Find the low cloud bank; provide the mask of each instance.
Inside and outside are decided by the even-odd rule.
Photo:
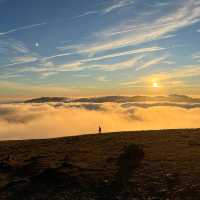
[[[133,106],[135,105],[127,106],[123,106],[123,104],[117,103],[104,103],[100,104],[90,103],[83,104],[77,103],[63,103],[23,104],[19,103],[17,104],[0,104],[0,140],[15,139],[44,138],[57,137],[92,133],[96,133],[99,125],[103,127],[103,132],[118,131],[140,130],[157,129],[186,128],[198,128],[200,121],[200,108],[192,108],[188,109],[174,106],[167,106],[145,107],[145,108]]]

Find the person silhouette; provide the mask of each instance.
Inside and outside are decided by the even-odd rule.
[[[99,130],[98,131],[100,135],[102,131],[102,130],[100,126],[99,125]]]

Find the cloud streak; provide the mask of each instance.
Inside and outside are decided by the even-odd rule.
[[[123,69],[133,68],[139,65],[139,63],[144,56],[142,55],[140,56],[136,56],[138,57],[128,59],[124,61],[111,64],[91,64],[91,67],[103,69],[103,70],[108,71],[125,70]]]
[[[170,80],[170,86],[172,87],[173,85],[171,81],[173,81],[186,78],[195,77],[199,77],[200,75],[200,69],[199,65],[190,65],[188,66],[182,66],[182,67],[177,69],[173,69],[170,71],[165,71],[158,73],[153,74],[151,75],[147,75],[140,77],[136,80],[122,83],[124,85],[141,85],[146,86],[144,85],[149,85],[153,82],[157,81],[164,84],[164,86],[166,82],[168,85]],[[183,85],[182,81],[181,84]]]
[[[34,24],[20,27],[13,29],[10,30],[5,32],[0,32],[0,36],[3,36],[11,34],[16,32],[20,32],[20,31],[32,29],[38,27],[43,26],[47,24],[48,23],[44,22],[42,23]]]
[[[104,14],[107,14],[115,10],[125,7],[129,6],[135,3],[133,0],[114,0],[112,4],[112,5],[109,6],[102,10],[103,15]]]
[[[129,46],[141,44],[155,40],[164,39],[170,34],[174,37],[174,33],[182,28],[190,26],[195,23],[200,22],[200,6],[198,2],[194,0],[190,0],[186,1],[180,1],[179,3],[169,14],[152,19],[152,21],[147,23],[142,20],[146,19],[135,21],[123,22],[114,27],[110,28],[94,34],[96,36],[95,41],[97,40],[100,42],[95,43],[91,43],[79,45],[79,51],[85,51],[86,48],[88,53],[93,54],[100,52],[116,49]]]
[[[166,56],[162,56],[164,57],[157,58],[147,61],[147,62],[142,64],[141,66],[136,69],[138,71],[142,69],[148,68],[154,65],[157,65],[163,62],[166,58]]]
[[[1,66],[0,68],[12,67],[12,66],[25,64],[30,63],[36,62],[38,59],[37,57],[29,56],[20,56],[22,57],[17,57],[13,58],[15,59],[15,62],[5,65]]]
[[[165,50],[163,48],[156,46],[152,46],[154,47],[150,47],[121,52],[117,53],[109,54],[103,56],[99,56],[95,57],[82,59],[74,61],[67,63],[59,64],[55,64],[49,60],[64,56],[68,56],[70,54],[61,54],[48,57],[40,57],[36,55],[25,56],[19,57],[14,58],[16,62],[1,66],[1,68],[11,67],[17,65],[30,64],[36,62],[38,62],[40,66],[29,66],[29,68],[24,68],[22,67],[18,69],[16,69],[16,74],[27,72],[36,72],[40,74],[42,75],[40,76],[46,77],[59,73],[59,72],[80,71],[90,68],[97,68],[106,71],[110,71],[121,70],[133,67],[135,67],[137,63],[139,66],[139,61],[143,58],[145,53],[146,54]],[[135,54],[144,54],[138,56],[134,58],[128,59],[124,61],[110,64],[96,64],[95,62],[103,61],[104,60],[108,60],[120,57],[129,56]]]
[[[112,58],[124,56],[134,54],[144,53],[148,53],[158,51],[160,51],[166,49],[158,46],[152,46],[154,47],[149,47],[136,49],[117,53],[107,54],[103,56],[94,57],[90,58],[83,59],[80,61],[87,62],[98,61],[106,59],[110,59]],[[59,54],[43,58],[44,60],[48,60],[53,59],[59,57],[68,56],[74,54],[78,54],[90,52],[90,48],[88,51],[87,47],[85,50],[82,50],[70,53]]]
[[[114,0],[112,4],[109,6],[99,11],[98,10],[92,11],[88,11],[84,13],[73,17],[68,19],[68,20],[72,20],[79,19],[83,17],[85,17],[90,15],[99,14],[97,13],[107,14],[117,9],[119,9],[130,5],[134,3],[134,1],[132,0]],[[15,28],[12,29],[4,32],[0,32],[0,36],[3,36],[8,35],[13,33],[18,32],[35,28],[50,24],[55,22],[43,22],[41,23],[33,24],[19,27]],[[0,3],[3,3],[7,0],[1,0]],[[62,19],[64,20],[60,20],[59,22],[63,22],[67,20]]]
[[[79,71],[90,68],[98,68],[107,71],[112,71],[125,69],[133,67],[143,58],[143,55],[139,56],[135,58],[129,59],[125,61],[111,64],[97,64],[92,62],[96,62],[104,60],[107,60],[119,57],[127,56],[131,55],[138,54],[150,53],[164,50],[164,48],[158,47],[155,46],[155,47],[144,48],[127,51],[117,53],[109,54],[102,56],[95,57],[78,60],[73,62],[57,66],[57,68],[52,70],[61,71]],[[47,60],[50,58],[46,59],[45,57],[45,60]]]
[[[194,54],[193,53],[192,58],[193,60],[200,61],[200,52],[198,52]]]

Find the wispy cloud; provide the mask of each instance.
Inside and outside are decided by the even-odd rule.
[[[25,46],[23,42],[17,40],[11,39],[3,39],[5,40],[0,40],[0,53],[5,55],[8,54],[10,55],[10,53],[19,54],[24,54],[29,53],[29,49]]]
[[[43,60],[48,60],[61,57],[72,55],[72,54],[76,54],[78,52],[74,52],[70,53],[66,53],[58,54],[50,56],[44,57]]]
[[[83,62],[79,61],[77,61],[70,63],[62,64],[57,67],[57,71],[61,72],[64,71],[79,71],[83,69],[84,68],[81,69],[82,64],[83,66]]]
[[[84,62],[98,61],[106,59],[110,59],[116,57],[124,56],[134,54],[145,53],[159,51],[166,49],[158,46],[154,46],[152,47],[142,48],[126,51],[121,52],[117,53],[107,54],[104,56],[100,56],[96,57],[88,58],[81,60]],[[73,52],[60,54],[54,55],[47,57],[43,58],[44,60],[53,59],[59,57],[68,56],[74,54],[79,54],[89,52],[92,50],[87,48],[86,49],[82,49],[82,46],[75,46],[74,48],[78,49],[77,50]]]
[[[200,61],[200,52],[196,52],[198,53],[194,53],[192,56],[192,59],[198,61]]]
[[[17,32],[30,29],[45,25],[48,23],[44,22],[42,23],[34,24],[20,27],[6,31],[7,32],[0,32],[0,36],[2,36]]]
[[[96,79],[97,81],[102,82],[109,82],[111,80],[107,79],[107,77],[103,76],[98,76]]]
[[[173,3],[173,4],[176,2],[154,2],[156,3],[153,3],[149,4],[151,3],[147,4],[148,6],[157,8],[158,6],[158,8],[163,7],[165,7],[171,5]]]
[[[105,8],[99,10],[87,11],[86,12],[68,19],[69,20],[73,20],[77,19],[91,15],[98,14],[106,14],[111,12],[115,10],[123,7],[128,6],[134,3],[134,1],[132,0],[114,0],[112,3],[112,4]],[[53,23],[55,23],[56,22],[51,21],[53,22],[45,22],[34,24],[23,26],[15,28],[9,30],[4,32],[0,32],[0,36],[3,36],[8,35],[13,33],[31,29],[46,25]],[[65,19],[64,19],[60,20],[56,23],[66,21]],[[6,1],[7,0],[0,0],[0,3],[2,3]]]
[[[153,47],[141,48],[133,50],[127,51],[116,53],[110,54],[103,56],[96,57],[92,58],[85,59],[84,61],[90,62],[93,61],[98,61],[102,60],[109,59],[113,58],[118,57],[129,55],[136,54],[148,53],[153,52],[164,50],[164,48],[156,46]]]
[[[2,40],[0,43],[0,52],[3,56],[4,55],[5,60],[4,63],[1,63],[0,66],[1,69],[17,65],[28,63],[36,62],[39,58],[39,57],[36,53],[32,53],[26,46],[23,42],[12,39],[5,39],[7,40]]]
[[[30,51],[23,42],[12,39],[5,39],[0,41],[0,50],[1,58],[0,65],[1,73],[3,74],[7,69],[7,68],[19,65],[22,65],[35,62],[38,60],[39,60],[40,56],[37,54]]]
[[[91,15],[98,14],[107,14],[119,9],[130,6],[135,3],[134,0],[113,0],[109,2],[109,5],[108,5],[103,8],[98,10],[88,11],[84,13],[71,18],[70,19],[70,20],[77,19]]]
[[[174,33],[178,30],[185,27],[189,26],[200,21],[200,6],[197,1],[193,0],[184,1],[181,1],[179,5],[172,9],[172,11],[167,14],[160,16],[158,16],[147,23],[145,17],[142,21],[140,20],[128,21],[123,22],[116,26],[109,29],[104,30],[100,32],[94,34],[98,36],[94,39],[100,41],[95,43],[89,42],[91,43],[79,45],[79,51],[82,51],[94,54],[98,52],[106,51],[129,46],[140,44],[147,42],[164,38],[171,38],[167,36],[175,37]]]
[[[157,65],[163,62],[166,58],[166,56],[161,56],[163,57],[153,59],[148,61],[147,62],[142,64],[143,65],[139,67],[135,70],[139,71],[139,70],[147,68],[154,65]]]
[[[111,5],[103,9],[102,12],[104,14],[106,14],[118,9],[128,6],[132,5],[133,3],[134,5],[134,1],[132,0],[114,0]]]
[[[91,15],[97,14],[100,12],[96,11],[88,11],[84,13],[73,17],[71,18],[70,19],[70,20],[77,19]]]
[[[82,73],[78,74],[73,74],[74,77],[82,78],[86,78],[91,77],[91,74],[85,74]]]
[[[200,75],[200,69],[199,65],[190,65],[188,66],[183,66],[179,68],[171,70],[172,71],[164,71],[162,72],[149,75],[142,76],[138,78],[135,80],[122,83],[122,85],[128,85],[132,86],[136,85],[141,85],[143,86],[151,84],[153,82],[158,81],[156,82],[161,82],[161,84],[170,82],[170,86],[172,86],[174,85],[171,85],[171,81],[180,81],[183,79],[193,77],[199,77]]]
[[[29,63],[35,62],[39,59],[37,57],[29,56],[23,56],[14,58],[15,60],[15,62],[7,64],[7,65],[0,66],[0,68],[11,67],[12,66],[24,64]]]
[[[47,78],[47,77],[55,75],[59,73],[60,72],[52,71],[45,71],[40,74],[42,78]]]
[[[134,67],[137,62],[144,56],[142,55],[134,59],[133,58],[129,60],[122,62],[115,63],[111,64],[94,64],[93,62],[105,60],[125,56],[137,54],[141,54],[155,52],[164,50],[164,48],[163,48],[155,46],[153,47],[151,47],[138,49],[127,51],[116,53],[110,54],[103,56],[89,58],[77,60],[70,63],[63,64],[59,65],[54,69],[52,70],[61,71],[79,71],[90,68],[99,68],[101,69],[110,71],[124,69],[132,67]],[[55,58],[54,55],[53,57],[45,58],[44,59],[45,61],[49,59]],[[64,55],[59,55],[62,56]]]
[[[16,62],[14,63],[8,64],[7,67],[8,67],[21,64],[32,64],[29,67],[25,66],[26,67],[21,66],[20,68],[15,69],[15,73],[11,75],[14,75],[19,74],[27,72],[31,72],[36,73],[44,78],[57,74],[61,72],[69,72],[82,71],[90,68],[97,69],[105,71],[111,71],[122,70],[135,67],[140,66],[142,62],[141,62],[144,55],[149,53],[163,50],[163,48],[157,47],[151,47],[147,48],[144,48],[118,53],[111,54],[103,56],[83,59],[77,60],[71,62],[60,64],[56,64],[48,59],[44,58],[34,57],[28,56],[30,57],[20,57],[16,58]],[[110,59],[108,60],[113,59],[119,57],[133,55],[136,54],[140,54],[134,58],[132,57],[121,62],[117,61],[107,64],[106,62],[98,64],[94,62]],[[38,63],[33,65],[33,64],[33,62],[37,62]]]
[[[134,58],[130,58],[124,61],[110,64],[91,64],[91,67],[99,68],[106,71],[111,71],[122,70],[130,68],[133,68],[139,65],[139,63],[144,56],[143,55],[139,55],[141,56],[138,56]]]

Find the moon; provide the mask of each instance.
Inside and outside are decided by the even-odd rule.
[[[39,43],[37,41],[35,44],[35,47],[39,47]]]

